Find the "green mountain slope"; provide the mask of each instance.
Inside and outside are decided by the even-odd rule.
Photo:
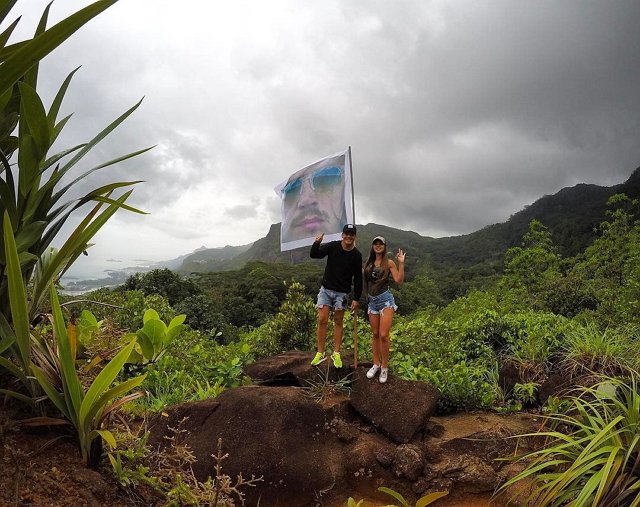
[[[469,269],[489,274],[501,270],[504,252],[510,247],[519,245],[530,221],[536,218],[548,227],[562,255],[569,256],[577,254],[593,241],[596,227],[605,217],[607,198],[616,193],[624,193],[633,198],[640,196],[640,167],[624,183],[609,187],[586,184],[581,184],[565,188],[553,195],[546,195],[510,217],[506,222],[490,225],[470,234],[441,238],[426,237],[413,232],[372,223],[358,226],[358,245],[364,256],[368,253],[372,238],[380,234],[386,237],[390,249],[403,248],[411,261],[407,263],[409,279],[425,267],[438,271],[462,270]],[[278,262],[290,264],[309,262],[308,247],[280,253],[280,224],[273,224],[270,228],[268,234],[234,255],[208,259],[206,250],[185,258],[181,271],[186,272],[220,271],[239,268],[249,261]],[[477,268],[483,264],[486,268]]]

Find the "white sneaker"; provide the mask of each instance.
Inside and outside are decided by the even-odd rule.
[[[385,383],[387,382],[388,374],[388,368],[383,368],[380,370],[379,381],[381,383]]]
[[[377,373],[380,369],[380,366],[375,364],[367,371],[366,376],[369,380],[370,379],[374,378]]]

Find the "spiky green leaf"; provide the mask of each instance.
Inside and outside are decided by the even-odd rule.
[[[117,2],[117,0],[100,0],[80,10],[39,35],[35,38],[22,44],[6,58],[0,66],[0,94],[10,88],[30,69],[90,20]]]

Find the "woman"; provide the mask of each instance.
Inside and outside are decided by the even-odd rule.
[[[373,240],[369,256],[364,267],[364,276],[365,286],[368,296],[368,314],[372,332],[373,366],[367,371],[367,378],[372,379],[380,371],[379,382],[386,383],[388,376],[388,361],[390,345],[389,334],[395,312],[397,308],[393,296],[389,290],[389,280],[392,276],[395,283],[400,284],[404,282],[404,268],[405,254],[400,248],[396,255],[397,264],[392,260],[387,259],[386,240],[381,236],[377,236]]]

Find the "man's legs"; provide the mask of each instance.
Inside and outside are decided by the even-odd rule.
[[[334,352],[340,353],[343,336],[343,327],[344,309],[339,310],[335,309],[334,312],[334,334],[333,338],[334,342]],[[325,334],[326,332],[326,326],[325,328]]]
[[[330,306],[326,305],[322,305],[318,310],[317,329],[317,351],[323,353],[325,352],[326,346],[326,339],[328,320],[330,310]]]
[[[343,322],[344,310],[343,306],[346,299],[346,294],[333,291],[329,291],[321,287],[318,297],[318,301],[317,305],[318,310],[317,333],[317,352],[311,362],[311,365],[316,366],[325,360],[326,340],[327,328],[330,311],[333,306],[334,309],[334,350],[332,357],[335,367],[342,368],[342,361],[340,355],[343,333]]]

